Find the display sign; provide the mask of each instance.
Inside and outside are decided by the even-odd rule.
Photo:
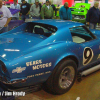
[[[65,2],[68,2],[68,6],[71,7],[72,7],[73,4],[74,6],[74,0],[62,0],[62,4],[63,6]]]
[[[93,2],[93,0],[89,0],[89,2]]]
[[[81,0],[73,0],[76,1],[83,1]]]

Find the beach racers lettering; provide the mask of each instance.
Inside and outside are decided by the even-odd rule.
[[[91,59],[92,61],[93,55],[94,57],[93,50],[91,48],[87,47],[85,49],[84,47],[83,56],[83,65],[88,65],[86,64],[90,63]]]
[[[38,65],[36,65],[32,67],[33,69],[34,70],[43,68],[50,67],[51,67],[52,63],[51,62],[49,63]]]
[[[26,66],[30,66],[40,64],[42,64],[42,60],[38,60],[34,61],[26,62]]]
[[[27,76],[27,78],[30,78],[39,76],[44,75],[51,73],[51,71],[47,71],[47,72],[38,73],[36,74]]]
[[[26,62],[26,65],[27,67],[32,66],[32,69],[35,70],[44,68],[49,67],[53,66],[52,65],[52,62],[46,63],[45,64],[41,62],[43,61],[41,60],[38,60],[34,61]]]

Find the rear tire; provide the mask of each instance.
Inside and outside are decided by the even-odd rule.
[[[51,92],[49,93],[58,94],[62,94],[67,92],[73,85],[75,81],[77,73],[77,67],[76,63],[72,60],[70,59],[66,59],[68,60],[64,60],[59,63],[55,68],[53,72],[46,82],[45,86],[47,91]]]

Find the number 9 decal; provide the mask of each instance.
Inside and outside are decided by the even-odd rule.
[[[87,65],[92,59],[94,54],[93,53],[92,49],[88,47],[86,47],[85,49],[84,47],[83,56],[83,65]]]

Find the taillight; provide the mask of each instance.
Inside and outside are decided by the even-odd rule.
[[[6,67],[3,65],[1,65],[1,68],[4,73],[8,72],[7,71]]]

